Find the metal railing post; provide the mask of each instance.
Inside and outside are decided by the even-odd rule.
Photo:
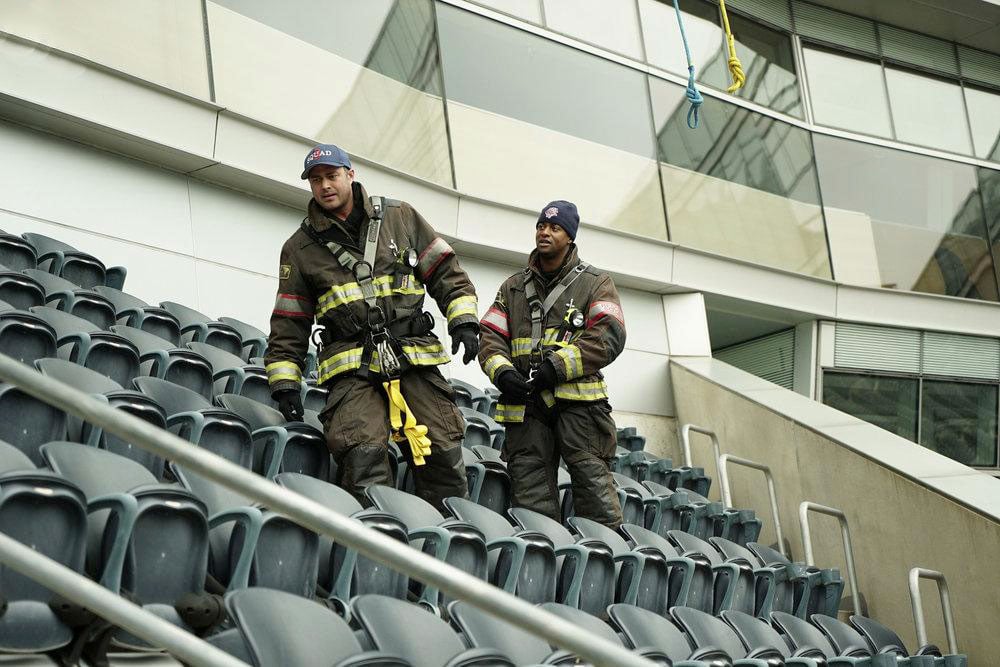
[[[758,470],[763,472],[767,483],[772,519],[774,525],[779,552],[785,557],[789,557],[784,545],[784,539],[779,515],[775,484],[770,467],[729,453],[717,457],[723,504],[727,507],[733,507],[728,472],[728,464],[730,463]]]
[[[47,588],[86,607],[103,618],[160,648],[166,649],[173,655],[186,663],[200,667],[249,667],[246,663],[232,656],[94,582],[0,532],[0,562],[27,577],[40,580]]]
[[[711,439],[713,450],[713,457],[716,462],[721,455],[721,448],[719,440],[715,432],[707,428],[688,423],[681,426],[681,438],[683,450],[684,461],[684,465],[688,467],[693,467],[690,442],[690,433],[694,432],[709,436]]]
[[[846,515],[840,510],[809,501],[805,501],[800,504],[799,515],[806,564],[815,567],[808,513],[811,511],[836,517],[840,524],[848,573],[848,578],[852,593],[854,609],[857,615],[862,615],[861,604],[852,545],[848,523]]]
[[[463,600],[480,609],[544,639],[554,646],[568,650],[597,665],[612,667],[655,667],[655,663],[621,646],[595,636],[581,628],[467,573],[384,535],[305,497],[290,491],[254,473],[134,416],[111,406],[0,353],[0,379],[41,400],[78,417],[221,485],[234,490],[289,518],[309,530],[332,537],[341,544],[426,584],[437,588],[453,598]]]
[[[915,567],[909,571],[909,588],[912,610],[918,643],[921,647],[928,644],[928,640],[919,584],[921,578],[927,579],[937,582],[950,654],[958,654],[958,648],[948,586],[945,576],[940,572],[923,568]]]

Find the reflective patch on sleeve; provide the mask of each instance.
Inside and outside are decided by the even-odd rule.
[[[622,309],[618,304],[608,301],[599,301],[593,303],[588,312],[588,319],[584,327],[589,328],[595,324],[604,317],[609,316],[617,320],[620,324],[624,326],[624,317]]]
[[[553,355],[562,361],[566,379],[572,379],[583,375],[583,366],[581,352],[578,346],[574,345],[568,345],[555,351]]]
[[[265,368],[270,386],[274,386],[277,382],[288,381],[301,382],[302,377],[300,368],[295,362],[285,361],[279,361],[267,365]]]
[[[420,254],[418,260],[418,270],[421,277],[424,282],[428,281],[434,273],[442,261],[454,253],[453,248],[443,239],[437,236]]]
[[[452,300],[449,304],[446,310],[446,315],[449,325],[457,318],[470,315],[474,318],[477,316],[478,304],[476,296],[462,296]]]
[[[313,318],[313,307],[311,299],[297,295],[279,293],[277,296],[273,313],[275,315],[291,317]]]
[[[505,338],[509,338],[509,322],[508,315],[494,305],[486,313],[480,321],[481,326],[487,327]]]
[[[507,368],[513,368],[513,363],[502,354],[495,354],[486,360],[482,368],[489,378],[491,382],[495,382],[496,374],[501,370]]]

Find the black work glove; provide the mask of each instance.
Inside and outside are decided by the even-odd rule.
[[[479,349],[479,336],[478,325],[472,324],[465,324],[457,326],[451,333],[452,341],[452,355],[458,354],[460,344],[464,346],[465,352],[463,358],[463,362],[466,366],[478,355]]]
[[[535,391],[542,391],[554,388],[558,380],[555,367],[551,361],[546,358],[537,368],[531,379],[531,385]]]
[[[298,422],[303,420],[304,412],[300,390],[288,389],[277,392],[273,397],[278,403],[278,409],[281,413],[287,422]]]
[[[517,403],[527,402],[531,392],[532,387],[520,372],[513,368],[509,368],[505,370],[496,378],[495,383],[497,387],[501,392],[503,397]]]

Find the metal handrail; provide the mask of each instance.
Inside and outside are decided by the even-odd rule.
[[[718,437],[715,432],[707,428],[688,423],[681,426],[681,438],[683,450],[684,462],[685,466],[689,467],[693,467],[690,442],[690,433],[694,432],[709,436],[711,439],[713,450],[713,457],[716,462],[721,455],[721,447]]]
[[[776,491],[773,475],[769,466],[731,454],[724,454],[717,458],[723,504],[727,507],[733,507],[727,465],[731,463],[758,470],[763,472],[767,483],[772,519],[774,525],[779,552],[787,558],[789,557],[784,545],[784,539],[779,515]]]
[[[860,616],[862,612],[852,544],[847,517],[841,510],[829,507],[805,500],[799,506],[799,516],[806,563],[809,567],[816,565],[813,553],[808,514],[811,511],[836,517],[840,523],[847,567],[849,584],[851,588],[855,613]]]
[[[921,647],[928,644],[928,640],[919,584],[921,578],[937,581],[949,650],[950,654],[958,654],[958,648],[948,586],[945,576],[942,572],[916,567],[909,571],[909,588],[912,610],[918,643]]]
[[[37,580],[51,590],[84,606],[103,618],[156,646],[168,648],[171,654],[188,664],[210,667],[250,667],[245,663],[98,584],[8,536],[0,532],[0,562],[25,576]]]
[[[653,662],[499,589],[490,584],[333,511],[162,429],[115,408],[0,353],[0,379],[43,401],[85,420],[132,443],[252,499],[315,532],[333,537],[336,542],[480,609],[544,639],[554,646],[568,650],[597,665],[612,667],[655,667]],[[85,606],[88,599],[70,598]]]

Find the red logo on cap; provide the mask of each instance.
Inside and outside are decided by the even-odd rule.
[[[544,211],[544,216],[548,219],[556,216],[559,212],[558,208],[554,207],[550,207]]]

